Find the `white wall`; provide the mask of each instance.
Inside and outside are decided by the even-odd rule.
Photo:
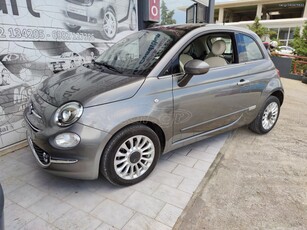
[[[137,30],[137,18],[136,5],[134,0],[103,0],[105,1],[93,0],[93,5],[91,0],[71,0],[67,1],[63,0],[7,0],[0,3],[0,125],[0,149],[25,139],[25,135],[24,122],[22,114],[27,101],[33,90],[45,79],[51,77],[59,71],[63,71],[93,60],[115,42],[133,32],[133,30]],[[111,26],[106,34],[103,31],[103,12],[108,12],[108,20],[115,19],[115,37],[113,38],[112,30]],[[93,23],[83,23],[79,20],[72,22],[68,21],[72,19],[66,15],[68,11],[73,13],[79,19],[90,19]],[[62,69],[55,70],[53,63],[59,63],[60,61],[65,62]],[[76,53],[74,57],[62,58],[61,54],[65,52]],[[89,2],[88,6],[80,4],[80,2]],[[67,24],[73,24],[74,26],[67,27]]]

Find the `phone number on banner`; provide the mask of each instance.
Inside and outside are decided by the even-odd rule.
[[[91,42],[95,41],[94,34],[86,33],[76,33],[70,32],[64,29],[44,28],[34,27],[12,26],[4,25],[0,27],[0,40],[11,41],[16,41],[14,40],[22,41],[20,40],[29,41],[70,41],[87,42]]]

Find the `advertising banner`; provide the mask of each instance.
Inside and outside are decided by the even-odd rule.
[[[117,41],[138,29],[136,0],[52,0],[0,0],[0,149],[25,139],[25,132],[22,113],[32,92],[44,79],[49,78],[58,73],[91,62]]]

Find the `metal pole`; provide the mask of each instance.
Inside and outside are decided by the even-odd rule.
[[[208,0],[210,1],[209,4],[209,23],[214,23],[214,14],[215,0]]]

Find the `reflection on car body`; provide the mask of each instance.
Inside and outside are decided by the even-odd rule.
[[[82,27],[89,28],[95,30],[99,30],[102,36],[105,40],[109,40],[113,39],[116,35],[119,23],[126,24],[131,30],[135,30],[137,26],[137,18],[136,11],[135,0],[106,0],[102,1],[96,0],[66,0],[66,9],[64,13],[67,19],[66,27],[72,32],[77,32]]]
[[[92,63],[69,70],[44,81],[33,95],[24,113],[28,132],[28,142],[35,157],[39,164],[48,171],[58,175],[82,179],[96,179],[100,172],[112,183],[122,185],[131,185],[139,182],[148,176],[154,168],[161,154],[209,137],[247,124],[251,130],[260,134],[268,133],[276,124],[283,101],[283,88],[277,71],[259,37],[253,32],[240,28],[215,25],[188,24],[183,25],[155,27],[132,34],[114,45]]]
[[[78,54],[74,52],[65,52],[60,55],[60,56],[56,58],[56,61],[53,61],[49,63],[49,67],[52,71],[57,72],[62,70],[66,70],[72,68],[82,65],[84,62],[84,58]]]

